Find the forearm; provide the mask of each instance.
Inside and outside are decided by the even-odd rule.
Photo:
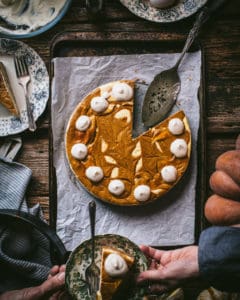
[[[36,300],[41,298],[42,294],[40,289],[38,288],[40,287],[37,287],[33,288],[28,288],[20,290],[17,290],[6,292],[0,295],[0,300],[25,300],[23,299],[32,300]]]
[[[199,244],[199,262],[200,272],[201,276],[217,289],[232,292],[239,292],[240,290],[240,228],[234,227],[211,227],[201,233]]]

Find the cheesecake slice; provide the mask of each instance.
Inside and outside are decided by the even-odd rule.
[[[108,247],[104,246],[102,249],[101,270],[100,275],[100,283],[99,290],[97,294],[97,300],[112,300],[128,277],[129,272],[134,263],[134,257],[130,256],[125,252],[121,250]]]
[[[10,111],[10,113],[16,116],[19,116],[19,111],[16,103],[15,98],[10,85],[6,70],[2,62],[0,62],[0,103],[6,108]]]

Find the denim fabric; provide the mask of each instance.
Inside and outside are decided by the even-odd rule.
[[[202,231],[199,242],[199,264],[201,276],[206,280],[214,287],[219,290],[231,292],[240,292],[240,228],[234,227],[222,227],[214,226]]]

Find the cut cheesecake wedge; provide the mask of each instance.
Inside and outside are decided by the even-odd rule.
[[[134,92],[135,82],[130,80],[121,80],[111,82],[97,88],[88,94],[76,107],[68,123],[65,139],[66,154],[71,169],[78,180],[92,195],[106,202],[122,206],[132,206],[143,205],[161,198],[177,184],[186,172],[190,160],[191,148],[191,130],[185,113],[181,110],[171,115],[160,123],[134,138],[133,134],[134,108]]]
[[[10,113],[16,116],[19,116],[19,112],[15,99],[13,92],[11,88],[7,73],[5,68],[2,62],[0,62],[0,103],[6,108],[7,108]]]
[[[134,263],[134,258],[123,251],[118,249],[103,246],[102,251],[101,270],[100,275],[100,284],[96,299],[99,300],[112,300],[121,287],[128,276],[130,270]]]

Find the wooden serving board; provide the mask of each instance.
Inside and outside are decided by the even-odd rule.
[[[183,46],[185,41],[166,40],[162,40],[161,33],[155,32],[87,32],[70,31],[62,33],[56,36],[52,42],[51,47],[51,59],[58,57],[72,57],[95,56],[111,55],[132,54],[165,53],[170,53],[181,52]],[[205,71],[204,51],[199,43],[195,43],[190,50],[195,51],[201,49],[202,55],[201,85],[199,91],[200,117],[200,124],[198,140],[198,171],[197,178],[196,207],[195,241],[197,242],[200,233],[206,225],[203,212],[206,198],[206,189],[207,185],[206,174],[206,141],[205,90],[204,85]],[[50,128],[50,149],[49,153],[50,185],[50,222],[51,226],[56,227],[57,208],[57,199],[56,178],[53,163],[53,156],[52,133]],[[53,65],[51,65],[50,72],[51,78],[53,78]]]

